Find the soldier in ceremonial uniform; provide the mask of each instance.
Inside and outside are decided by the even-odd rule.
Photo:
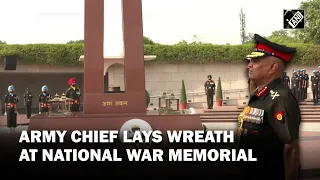
[[[282,83],[281,78],[286,65],[290,60],[292,55],[296,52],[296,49],[273,43],[256,34],[254,38],[256,45],[255,51],[246,57],[250,59],[248,64],[249,72],[249,79],[255,82],[257,86],[255,93],[251,96],[248,105],[239,116],[239,148],[247,150],[252,148],[253,156],[257,158],[257,162],[243,162],[241,165],[246,179],[254,180],[258,179],[299,180],[300,161],[299,146],[299,127],[301,119],[300,109],[298,102],[290,90]]]
[[[290,80],[289,75],[288,77],[286,72],[284,72],[282,77],[282,81],[284,85],[286,85],[289,89],[290,87]]]
[[[70,104],[70,108],[71,112],[79,112],[80,110],[80,99],[81,95],[80,90],[76,85],[76,79],[74,78],[70,78],[72,79],[69,79],[68,83],[70,87],[71,88],[68,88],[65,94],[66,94],[66,97],[71,99]]]
[[[27,88],[25,93],[24,94],[24,105],[26,109],[26,113],[27,119],[30,119],[31,115],[32,103],[33,96],[29,89],[30,88]]]
[[[318,71],[316,70],[313,71],[313,76],[311,76],[312,90],[313,95],[313,99],[314,105],[317,105],[319,100],[319,89],[320,77],[317,75]]]
[[[45,85],[41,88],[42,92],[39,96],[39,114],[46,113],[44,112],[49,112],[50,108],[50,105],[49,100],[53,99],[52,98],[52,97],[48,92],[48,87]]]
[[[304,100],[304,87],[305,89],[304,83],[304,79],[303,70],[301,69],[299,69],[299,87],[298,91],[299,93],[299,97],[298,101],[301,102],[305,101]]]
[[[304,93],[303,91],[304,97],[303,95],[303,100],[304,102],[307,98],[307,92],[309,85],[309,78],[308,74],[307,74],[305,69],[302,69],[303,78],[304,82],[303,80],[304,89]]]
[[[11,84],[8,88],[8,90],[9,94],[5,95],[5,101],[4,99],[5,105],[5,116],[7,116],[7,127],[10,128],[10,132],[14,132],[16,127],[17,127],[17,117],[18,113],[17,108],[17,104],[19,101],[19,97],[14,93],[15,89],[16,88],[12,85]]]
[[[207,80],[204,85],[205,89],[205,91],[207,98],[207,103],[208,109],[212,109],[213,107],[213,97],[215,93],[215,83],[212,79],[212,76],[210,75],[207,76],[208,80]]]
[[[291,79],[291,89],[293,93],[297,100],[298,98],[299,100],[299,92],[298,94],[299,90],[298,92],[299,86],[299,79],[298,75],[297,70],[294,70],[293,75]]]

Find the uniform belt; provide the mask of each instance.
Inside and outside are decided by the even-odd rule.
[[[40,103],[40,107],[43,108],[51,107],[50,106],[50,104],[48,103]]]
[[[16,106],[16,103],[8,103],[5,105],[9,108],[12,108]]]
[[[245,135],[258,135],[261,133],[259,131],[247,129],[248,128],[244,128],[243,133]]]
[[[79,104],[79,101],[77,100],[72,100],[68,103],[71,104]]]

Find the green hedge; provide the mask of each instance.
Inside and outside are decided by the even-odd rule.
[[[197,64],[217,62],[229,62],[234,63],[241,62],[248,53],[252,50],[253,46],[252,44],[238,45],[219,45],[203,44],[199,45],[145,45],[145,55],[157,55],[156,59],[147,63],[190,63]],[[63,65],[78,65],[83,64],[78,61],[80,55],[83,55],[83,44],[30,44],[26,45],[0,45],[0,56],[15,54],[19,56],[19,60],[23,63],[30,64],[40,64]],[[288,46],[298,48],[298,55],[293,59],[293,63],[298,64],[320,64],[320,45],[300,44],[288,44]]]

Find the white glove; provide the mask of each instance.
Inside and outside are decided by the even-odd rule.
[[[4,116],[7,116],[7,113],[5,111]]]
[[[16,112],[17,115],[20,115],[18,114],[20,113]]]
[[[41,114],[41,112],[38,113]]]

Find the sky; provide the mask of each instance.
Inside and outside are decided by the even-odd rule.
[[[283,9],[297,9],[303,0],[219,0],[142,0],[143,6],[143,19],[144,35],[159,43],[166,44],[174,44],[184,40],[191,42],[195,33],[200,41],[215,44],[240,44],[240,25],[239,14],[241,7],[246,15],[246,29],[247,33],[255,33],[265,36],[271,35],[272,31],[283,29]],[[75,40],[84,39],[84,0],[0,0],[0,40],[3,40],[10,44],[49,43],[65,43],[71,40]],[[112,18],[105,18],[105,26],[110,25],[105,30],[105,38],[121,39],[121,0],[105,0],[105,17],[110,17],[110,13]]]

